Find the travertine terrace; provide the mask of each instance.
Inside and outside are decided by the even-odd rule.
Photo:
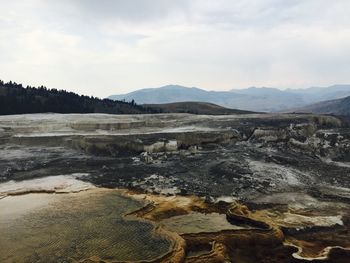
[[[38,193],[52,194],[57,193],[65,194],[82,191],[93,192],[97,189],[113,188],[126,198],[142,201],[143,205],[123,216],[146,220],[155,226],[156,233],[169,239],[169,251],[149,260],[159,262],[307,262],[311,261],[334,262],[345,262],[349,259],[350,237],[350,130],[347,120],[335,117],[300,114],[253,114],[218,116],[179,114],[138,115],[72,114],[32,114],[34,115],[0,116],[0,202],[17,196]],[[74,258],[88,262],[99,260],[103,262],[121,261],[117,258],[103,258],[98,255],[87,258]]]

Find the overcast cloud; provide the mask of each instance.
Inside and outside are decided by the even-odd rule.
[[[194,86],[212,90],[220,90],[253,86],[293,87],[324,86],[341,83],[350,84],[350,0],[156,0],[13,0],[0,0],[0,78],[6,81],[11,80],[32,85],[45,85],[51,88],[66,89],[81,93],[103,97],[108,95],[128,92],[136,89],[171,84]]]

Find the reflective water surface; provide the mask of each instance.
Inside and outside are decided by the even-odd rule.
[[[154,226],[148,222],[133,218],[124,218],[124,214],[144,206],[141,202],[123,196],[117,191],[96,189],[84,192],[65,194],[31,194],[7,197],[0,200],[0,262],[69,262],[87,259],[97,261],[101,259],[107,261],[131,261],[153,259],[167,253],[171,245],[171,241],[154,233]]]

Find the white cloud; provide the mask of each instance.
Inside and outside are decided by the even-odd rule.
[[[0,20],[0,78],[35,85],[44,84],[52,88],[63,88],[90,95],[105,96],[112,94],[126,92],[134,89],[174,83],[211,89],[225,89],[250,86],[300,87],[314,85],[329,85],[337,83],[349,83],[350,57],[350,1],[344,0],[327,1],[323,0],[288,0],[284,1],[272,0],[216,0],[172,1],[162,0],[104,1],[69,0],[56,1],[48,0],[10,1],[0,0],[0,7],[3,11]]]

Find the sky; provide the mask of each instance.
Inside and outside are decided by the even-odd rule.
[[[198,87],[209,90],[225,90],[255,86],[264,86],[280,88],[298,88],[350,83],[350,0],[58,0],[0,0],[0,79],[7,81],[11,80],[28,85],[44,85],[50,88],[64,89],[83,94],[104,97],[114,94],[126,93],[137,89],[174,84]]]

